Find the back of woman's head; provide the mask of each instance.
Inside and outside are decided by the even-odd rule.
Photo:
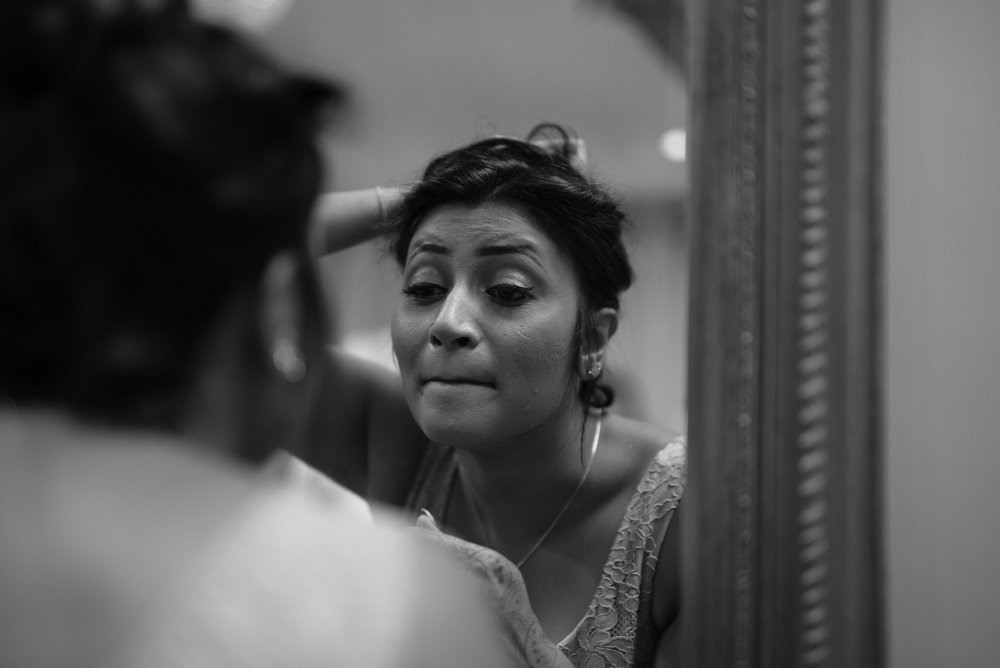
[[[199,347],[232,296],[255,284],[268,260],[281,250],[303,248],[308,217],[321,180],[321,162],[315,144],[321,113],[339,94],[326,84],[286,72],[230,30],[193,20],[184,2],[165,0],[6,0],[0,36],[4,56],[0,61],[0,399],[26,404],[50,404],[127,420],[168,420],[194,376]]]
[[[437,208],[446,205],[480,206],[486,203],[501,203],[515,207],[529,215],[561,249],[574,267],[582,297],[576,343],[577,349],[587,344],[591,314],[602,308],[620,309],[620,294],[629,287],[633,279],[633,272],[622,239],[625,216],[618,203],[605,188],[582,173],[579,166],[582,143],[559,125],[543,124],[534,128],[525,140],[507,137],[494,137],[478,141],[440,156],[430,163],[420,180],[409,193],[388,232],[392,251],[400,265],[404,264],[410,241],[423,220]],[[591,397],[594,383],[584,383],[583,390],[585,401],[602,404],[603,399]]]

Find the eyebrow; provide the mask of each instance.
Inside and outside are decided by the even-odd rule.
[[[425,241],[417,244],[410,253],[408,260],[419,254],[425,252],[428,253],[448,256],[452,253],[448,248],[442,245]]]
[[[485,257],[512,254],[517,254],[524,255],[540,264],[540,259],[537,254],[534,247],[529,244],[496,244],[494,245],[484,246],[476,250],[477,257]]]
[[[488,257],[515,254],[524,256],[540,266],[542,265],[541,260],[532,244],[528,243],[514,243],[510,244],[493,244],[476,249],[476,257]],[[446,256],[453,254],[450,249],[440,244],[428,241],[417,244],[410,255],[410,259],[421,253],[428,253]]]

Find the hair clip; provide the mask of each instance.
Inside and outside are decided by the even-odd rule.
[[[558,152],[564,156],[571,165],[578,171],[585,171],[588,163],[586,145],[583,139],[576,137],[571,137],[555,139],[546,137],[527,140],[530,144],[534,145],[546,151],[553,152]]]

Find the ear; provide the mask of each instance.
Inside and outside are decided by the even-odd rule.
[[[298,281],[299,261],[293,253],[285,251],[275,256],[268,263],[263,273],[259,294],[260,331],[262,343],[276,371],[289,382],[296,383],[305,378],[306,368],[303,335],[305,325],[303,307]]]
[[[616,309],[609,307],[605,307],[594,313],[591,322],[591,328],[584,336],[584,341],[580,352],[579,371],[581,378],[593,380],[599,377],[603,368],[604,358],[611,338],[617,330],[618,322],[618,314]]]

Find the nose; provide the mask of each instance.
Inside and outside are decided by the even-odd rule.
[[[480,334],[474,318],[474,306],[463,288],[455,287],[449,293],[445,299],[429,331],[429,341],[432,347],[461,348],[471,349],[476,347],[480,340]]]

